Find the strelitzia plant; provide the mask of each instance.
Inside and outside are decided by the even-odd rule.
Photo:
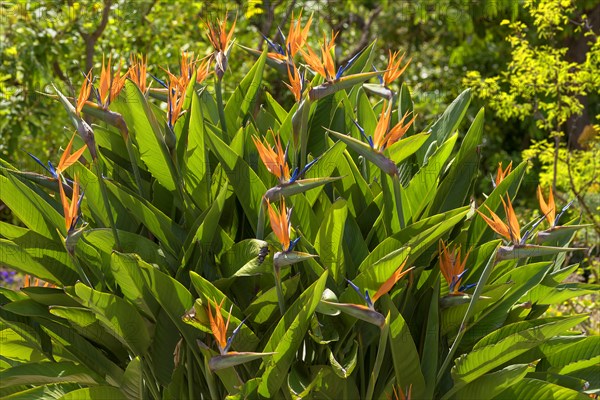
[[[214,49],[214,53],[213,56],[215,60],[215,73],[218,79],[221,80],[226,72],[228,65],[228,59],[230,51],[231,51],[233,34],[234,34],[237,17],[234,20],[228,32],[227,31],[227,17],[219,19],[215,22],[207,21],[206,24],[208,38]]]
[[[209,364],[209,368],[213,371],[223,370],[229,368],[274,354],[275,353],[238,352],[229,350],[239,332],[244,322],[243,321],[234,329],[229,337],[227,337],[229,326],[232,308],[228,311],[227,321],[224,320],[222,307],[225,299],[218,303],[214,299],[214,316],[210,300],[207,308],[207,312],[209,320],[210,328],[220,353],[219,355],[211,357]]]
[[[115,100],[124,86],[129,72],[121,75],[122,64],[120,63],[114,75],[111,68],[111,60],[110,56],[105,67],[105,60],[103,55],[103,59],[99,85],[96,94],[99,105],[105,110],[107,110],[111,102]]]
[[[147,56],[139,55],[131,55],[130,60],[130,66],[128,70],[128,76],[135,84],[143,94],[146,94],[149,87],[147,80]]]
[[[82,113],[90,95],[92,87],[92,70],[86,76],[80,89],[75,108],[71,103],[55,86],[54,88],[61,103],[62,103],[78,133],[85,143],[90,154],[94,165],[97,178],[99,179],[103,202],[107,210],[110,210],[110,206],[106,186],[102,177],[101,162],[98,156],[96,143],[93,129],[82,117]],[[108,212],[108,216],[117,248],[120,248],[120,241],[112,213]],[[118,118],[121,122],[118,124],[127,133],[127,129],[122,118],[118,114]],[[128,133],[123,135],[128,138]]]
[[[240,83],[232,73],[198,83],[199,72],[191,53],[184,53],[179,72],[152,91],[144,59],[135,59],[120,94],[111,97],[107,90],[121,73],[105,64],[98,83],[87,73],[78,97],[71,99],[57,93],[86,147],[73,138],[45,181],[0,159],[0,199],[19,223],[0,222],[0,269],[11,269],[57,287],[0,288],[2,353],[0,364],[0,397],[120,398],[161,400],[167,398],[343,398],[380,399],[399,391],[419,399],[484,398],[545,398],[549,392],[570,399],[600,392],[589,372],[597,359],[594,342],[574,331],[586,315],[543,316],[547,306],[599,290],[597,285],[560,282],[578,267],[563,264],[576,228],[572,225],[551,228],[552,246],[531,246],[512,226],[515,216],[499,221],[483,207],[482,213],[507,236],[502,244],[470,205],[478,174],[473,166],[484,132],[483,111],[479,112],[458,146],[456,133],[469,109],[470,91],[462,92],[427,133],[403,134],[413,115],[404,113],[412,102],[407,86],[400,88],[400,115],[393,98],[375,104],[361,85],[366,81],[350,85],[343,74],[373,70],[374,42],[354,59],[350,70],[339,72],[332,54],[317,53],[326,76],[311,80],[330,98],[311,98],[300,55],[310,30],[294,22],[286,46],[295,58],[283,60],[283,78],[295,94],[288,105],[263,92],[264,69],[270,59],[265,50]],[[523,162],[506,175],[483,202],[494,213],[503,200],[510,213],[528,166]],[[406,66],[399,53],[391,54],[386,84]],[[214,24],[214,40],[233,42],[232,31]],[[389,169],[360,162],[389,159]],[[221,80],[237,90],[229,96],[220,91]],[[111,112],[122,116],[121,126],[105,117]],[[328,184],[303,185],[304,180],[317,177]],[[305,169],[310,160],[319,160],[319,171]],[[533,232],[543,219],[518,228]],[[453,245],[462,245],[461,255],[453,261]],[[324,136],[323,129],[353,134]],[[369,129],[361,134],[354,124],[355,119]],[[478,284],[464,296],[466,281]],[[294,121],[302,122],[294,144]],[[323,46],[331,53],[333,43],[327,38]],[[259,157],[266,167],[252,168]],[[372,168],[382,169],[380,177],[370,173]],[[224,110],[217,97],[226,96]],[[219,125],[227,119],[229,132]],[[550,214],[549,200],[542,213]],[[93,125],[81,117],[93,116]]]
[[[291,58],[293,59],[300,50],[302,50],[307,42],[311,24],[312,24],[313,15],[312,13],[303,28],[302,26],[302,14],[303,10],[302,9],[296,19],[292,10],[292,15],[287,38],[281,31],[279,32],[285,43],[284,47],[272,41],[265,37],[269,46],[276,52],[267,54],[270,59],[287,61]]]
[[[461,281],[464,274],[468,271],[465,267],[470,251],[467,252],[462,259],[460,246],[449,251],[444,242],[440,239],[439,246],[439,267],[442,274],[448,285],[449,295],[452,296],[461,296],[465,294],[464,291],[469,289],[475,286],[475,284],[461,286]]]
[[[362,127],[355,121],[356,126],[367,143],[362,142],[348,135],[329,130],[328,132],[345,143],[351,148],[367,159],[372,162],[384,172],[393,177],[398,175],[398,170],[394,162],[384,155],[385,149],[400,140],[414,122],[417,116],[414,117],[405,123],[410,114],[405,114],[397,124],[390,128],[391,110],[391,104],[384,101],[378,122],[372,135],[367,135]]]
[[[507,200],[506,203],[502,197],[501,199],[508,223],[506,223],[486,205],[486,207],[492,218],[488,217],[480,211],[476,210],[489,226],[493,230],[501,236],[508,242],[510,242],[517,246],[523,246],[527,237],[521,237],[520,226],[516,215],[514,211],[510,197],[507,196]]]
[[[396,213],[399,219],[399,223],[401,228],[405,227],[404,215],[404,211],[402,207],[402,200],[401,187],[398,168],[395,162],[385,155],[385,150],[398,141],[408,130],[415,120],[416,116],[405,123],[405,121],[409,116],[408,111],[397,124],[390,128],[391,110],[391,105],[384,101],[381,113],[374,132],[372,136],[367,136],[362,127],[355,120],[354,123],[367,143],[365,143],[353,137],[327,129],[329,133],[342,141],[352,149],[368,160],[375,164],[382,172],[382,180],[385,173],[389,175],[392,180],[396,209]]]
[[[58,180],[61,173],[65,171],[69,167],[80,159],[87,148],[87,145],[85,145],[73,153],[71,153],[71,150],[75,136],[75,133],[71,138],[67,146],[64,150],[62,155],[56,168],[54,166],[51,161],[48,161],[47,166],[37,157],[30,153],[28,153],[32,159],[46,170],[50,174],[53,179]]]
[[[545,230],[537,232],[537,242],[552,242],[557,237],[561,235],[570,233],[589,225],[559,225],[559,221],[565,212],[570,208],[574,201],[569,202],[561,209],[560,213],[556,214],[556,206],[553,193],[551,188],[549,189],[548,200],[546,201],[542,192],[541,186],[538,185],[537,191],[537,195],[539,206],[543,216],[548,221],[549,228]]]
[[[336,72],[335,63],[332,54],[335,48],[335,40],[338,34],[332,31],[329,41],[327,35],[323,33],[323,41],[320,48],[321,56],[319,57],[308,44],[306,50],[299,49],[304,61],[313,72],[325,80],[323,84],[313,87],[309,89],[309,97],[311,101],[317,100],[333,94],[337,92],[354,86],[381,74],[381,72],[377,71],[354,74],[347,76],[342,76],[347,69],[353,64],[361,53],[360,51],[344,65],[338,67]]]
[[[548,246],[537,246],[526,243],[540,223],[547,217],[544,215],[533,222],[530,228],[521,237],[521,229],[515,212],[509,196],[506,202],[501,198],[505,213],[508,223],[504,223],[501,218],[486,206],[491,216],[491,219],[478,210],[476,210],[488,225],[494,231],[504,238],[511,246],[501,246],[498,255],[499,258],[524,258],[537,255],[552,254],[561,251],[559,248]],[[570,248],[573,251],[582,249]]]
[[[398,387],[394,386],[393,391],[393,399],[390,395],[386,397],[390,400],[412,400],[412,385],[411,385],[406,389],[406,393],[401,387]]]
[[[495,179],[492,179],[492,184],[495,189],[505,178],[507,176],[511,173],[512,169],[512,160],[504,170],[502,167],[502,162],[499,162],[498,167],[497,173]]]
[[[280,204],[279,211],[273,207],[268,200],[266,202],[269,214],[269,218],[272,231],[278,240],[281,247],[281,251],[277,251],[273,256],[273,261],[274,273],[280,309],[283,315],[285,309],[285,305],[280,278],[280,271],[282,267],[292,265],[317,256],[307,253],[294,251],[293,249],[299,241],[300,237],[290,240],[292,208],[286,208],[285,198],[282,198]]]
[[[227,128],[225,120],[224,107],[222,97],[222,87],[221,82],[226,70],[228,66],[228,60],[233,44],[232,38],[235,31],[235,27],[237,20],[237,15],[234,20],[228,33],[227,30],[227,16],[221,20],[217,19],[216,23],[208,21],[206,23],[208,38],[214,49],[213,56],[215,63],[215,92],[219,114],[219,118],[222,131],[226,134]]]
[[[471,249],[463,257],[461,253],[461,246],[456,246],[450,251],[441,239],[438,246],[439,262],[439,268],[448,286],[448,294],[440,299],[440,307],[444,309],[466,303],[470,301],[472,296],[464,292],[476,286],[476,283],[461,285],[463,277],[469,269],[465,268]],[[490,297],[480,296],[478,299],[488,299]]]
[[[394,97],[394,92],[391,88],[391,84],[401,76],[409,65],[412,59],[410,59],[402,66],[402,62],[405,56],[404,52],[401,56],[399,50],[394,52],[388,50],[389,54],[388,63],[384,71],[383,76],[378,76],[380,84],[379,85],[367,83],[363,84],[363,88],[368,92],[384,98],[390,101],[392,101]]]
[[[382,328],[385,322],[385,316],[375,310],[375,302],[384,295],[388,293],[400,279],[410,273],[415,267],[404,270],[407,260],[405,260],[396,270],[379,288],[371,298],[367,289],[363,293],[360,288],[351,281],[347,280],[350,287],[364,300],[365,304],[340,303],[327,301],[321,301],[326,305],[347,314],[375,325]]]
[[[288,160],[288,145],[284,151],[281,141],[280,136],[269,130],[266,135],[271,137],[274,143],[274,148],[269,144],[266,137],[261,141],[257,136],[252,136],[252,139],[258,152],[260,158],[267,170],[277,178],[278,184],[267,190],[261,202],[261,209],[259,214],[257,239],[262,239],[264,222],[264,211],[267,206],[267,202],[278,201],[284,197],[299,194],[334,181],[338,179],[337,177],[301,179],[304,175],[319,159],[317,158],[308,163],[301,169],[295,167],[292,172]]]

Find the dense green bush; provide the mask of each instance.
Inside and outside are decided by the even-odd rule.
[[[259,398],[507,398],[586,398],[600,389],[597,378],[598,338],[582,336],[572,329],[587,315],[542,317],[549,305],[596,290],[596,285],[561,283],[578,265],[563,265],[578,221],[562,221],[560,208],[542,194],[542,217],[521,227],[512,205],[526,171],[526,163],[500,171],[481,206],[472,203],[485,115],[481,109],[459,144],[457,130],[469,107],[471,92],[465,90],[431,126],[419,126],[407,86],[396,92],[391,84],[406,67],[398,53],[391,53],[388,65],[374,65],[376,50],[372,43],[341,69],[334,70],[334,34],[325,37],[317,52],[305,44],[310,27],[293,21],[284,44],[259,52],[232,45],[233,30],[224,20],[209,27],[214,51],[209,62],[183,53],[180,70],[149,90],[143,58],[133,59],[126,78],[106,65],[96,83],[88,73],[76,100],[57,94],[77,132],[55,166],[41,161],[46,174],[21,171],[2,159],[0,198],[24,226],[0,222],[0,264],[28,275],[28,286],[20,290],[0,289],[2,344],[0,391],[3,398]],[[279,69],[296,102],[284,109],[261,85],[266,65]],[[233,55],[256,57],[254,65],[229,96],[223,96],[223,82],[231,76],[227,64]]]

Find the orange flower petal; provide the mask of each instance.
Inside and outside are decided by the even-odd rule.
[[[538,187],[537,195],[541,210],[543,214],[544,214],[550,225],[553,225],[554,223],[556,211],[555,210],[555,204],[553,195],[552,188],[550,188],[549,193],[548,203],[544,200],[540,185]]]
[[[508,227],[510,228],[511,238],[512,242],[519,242],[521,238],[520,231],[520,227],[515,213],[509,196],[507,195],[508,206],[501,197],[503,203],[508,222]]]
[[[57,173],[59,174],[64,171],[78,160],[87,148],[87,145],[85,145],[74,153],[70,155],[71,151],[72,145],[75,135],[75,133],[71,139],[64,151],[62,155],[58,165],[56,169]]]
[[[405,70],[412,60],[409,60],[401,69],[400,66],[405,54],[402,54],[398,60],[396,60],[400,52],[398,51],[393,53],[389,49],[389,58],[387,67],[383,77],[384,84],[387,86],[399,77]]]
[[[403,269],[405,265],[408,260],[408,257],[393,274],[382,285],[372,298],[373,304],[379,298],[383,295],[389,292],[396,283],[404,276],[414,269],[414,266],[405,271]]]
[[[375,149],[378,150],[385,146],[385,137],[388,130],[391,113],[391,106],[390,108],[385,100],[383,104],[380,116],[373,135],[373,141]]]
[[[280,242],[285,250],[289,248],[290,243],[289,228],[289,224],[287,210],[285,204],[285,200],[286,199],[282,198],[279,213],[267,200],[267,204],[269,213],[270,223],[273,232]]]
[[[91,91],[92,73],[91,69],[85,77],[81,87],[79,93],[76,106],[76,110],[79,115],[83,107],[90,95]]]
[[[478,213],[484,220],[490,228],[500,235],[510,241],[512,238],[510,234],[508,226],[492,211],[486,206],[486,207],[492,216],[493,220],[484,215],[483,213],[478,210],[476,210]]]

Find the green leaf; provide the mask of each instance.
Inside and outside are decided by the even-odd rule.
[[[192,230],[189,235],[194,234],[191,243],[188,238],[185,244],[189,243],[190,246],[197,244],[203,249],[208,248],[212,245],[215,233],[217,230],[218,225],[225,203],[226,196],[229,188],[228,185],[224,185],[216,199],[212,203],[209,209],[205,215],[201,223],[194,232]],[[188,246],[188,251],[191,249]]]
[[[264,241],[256,239],[248,239],[237,242],[221,257],[221,268],[222,272],[225,277],[236,277],[257,275],[271,270],[269,261],[265,260],[261,263],[259,256],[265,251],[268,251],[268,243]]]
[[[314,246],[318,253],[323,266],[331,271],[331,276],[338,285],[342,283],[346,276],[346,271],[343,248],[344,243],[343,236],[348,210],[345,200],[339,199],[331,205],[323,217],[322,222],[315,241]]]
[[[121,114],[125,120],[128,128],[139,148],[141,158],[144,162],[153,176],[169,191],[175,191],[178,184],[177,173],[158,122],[149,105],[145,97],[134,83],[128,79],[123,89],[123,93],[127,101],[118,100],[111,104],[111,107]]]
[[[226,125],[229,130],[233,132],[235,127],[239,127],[242,121],[252,108],[255,102],[257,94],[261,86],[264,67],[267,56],[267,48],[266,48],[251,69],[237,86],[235,91],[230,97],[225,107]]]
[[[589,400],[588,396],[582,393],[551,383],[535,379],[525,378],[510,387],[494,398],[494,400],[519,400],[542,399],[565,400]]]
[[[47,319],[40,318],[38,321],[45,331],[59,347],[64,348],[65,352],[71,359],[76,360],[78,364],[84,365],[104,378],[108,384],[116,386],[121,383],[123,371],[96,346],[80,335],[71,327],[66,326]]]
[[[66,384],[49,384],[11,393],[12,394],[2,397],[6,400],[23,400],[52,399],[58,399],[69,392],[77,389],[81,386],[77,385],[79,384],[70,383]]]
[[[541,282],[549,267],[549,263],[539,263],[526,265],[516,268],[511,268],[507,273],[496,279],[491,276],[490,283],[499,283],[514,282],[510,291],[502,298],[491,306],[484,315],[469,327],[465,335],[465,342],[472,343],[482,336],[502,327],[508,316],[508,312],[523,295]]]
[[[457,135],[453,135],[438,148],[430,157],[426,165],[422,166],[412,179],[409,184],[402,192],[402,203],[405,221],[416,220],[423,211],[436,195],[438,178],[448,159],[457,140]]]
[[[499,260],[518,259],[523,258],[538,257],[547,255],[551,255],[563,252],[572,251],[580,251],[587,250],[584,248],[552,247],[548,246],[539,246],[526,244],[521,246],[499,246],[498,255]]]
[[[8,178],[0,175],[0,199],[12,212],[20,221],[33,231],[49,239],[57,238],[57,229],[64,235],[66,231],[63,217],[55,208],[41,197],[33,190],[13,176],[9,174]]]
[[[210,202],[210,193],[209,189],[210,181],[209,168],[210,170],[208,154],[205,141],[205,130],[204,119],[205,105],[200,99],[198,95],[194,92],[192,99],[190,110],[190,116],[187,149],[185,156],[184,180],[186,184],[186,188],[192,199],[197,202],[201,209],[206,209]]]
[[[352,346],[345,356],[341,361],[341,362],[336,359],[332,351],[328,348],[329,358],[329,362],[330,362],[334,372],[341,378],[346,379],[350,376],[356,367],[356,363],[358,354],[358,343],[355,339],[352,344]]]
[[[391,323],[389,333],[390,349],[392,356],[394,372],[397,384],[403,389],[412,385],[412,393],[415,398],[422,398],[425,394],[426,389],[425,384],[425,379],[421,370],[421,365],[417,349],[409,327],[407,323],[399,312],[394,304],[388,296],[383,296],[382,301],[386,309],[389,310]]]
[[[413,113],[414,105],[409,88],[404,82],[401,87],[399,95],[398,108],[398,116],[402,116],[408,113],[411,114]],[[405,136],[408,137],[412,136],[415,132],[414,123],[407,131]]]
[[[437,189],[434,199],[427,214],[444,212],[464,205],[467,200],[472,182],[478,172],[479,151],[478,149],[482,141],[484,121],[484,109],[482,108],[479,112],[461,143],[458,154],[452,163],[450,170]]]
[[[163,270],[167,270],[176,264],[176,259],[169,253],[165,253],[158,244],[141,235],[121,230],[118,230],[122,253],[135,253],[146,262],[156,266]],[[82,239],[97,250],[104,261],[109,264],[111,255],[115,246],[114,236],[109,228],[102,228],[100,229],[89,229],[84,232]]]
[[[104,400],[108,399],[115,400],[127,400],[122,391],[115,387],[111,386],[95,386],[97,387],[84,388],[70,392],[60,398],[60,400],[79,400],[83,399],[90,400]]]
[[[572,374],[577,375],[575,372],[591,367],[597,366],[600,362],[600,336],[591,336],[585,338],[573,345],[563,348],[559,348],[552,352],[547,354],[545,359],[540,366],[549,365],[548,371],[563,375]]]
[[[39,362],[48,360],[46,356],[36,347],[36,343],[33,343],[27,340],[12,329],[8,327],[4,327],[0,332],[2,339],[2,355],[5,361],[10,361],[9,365],[13,365],[12,361],[20,364],[24,364],[28,362]]]
[[[255,233],[258,219],[258,210],[261,205],[262,197],[267,189],[254,171],[250,167],[242,157],[235,152],[225,143],[211,132],[206,130],[208,141],[215,155],[219,160],[234,190]]]
[[[371,135],[372,136],[375,131],[376,125],[377,127],[378,117],[375,113],[369,99],[363,90],[359,89],[357,92],[357,119],[359,124],[364,130],[367,136]]]
[[[108,293],[103,293],[90,288],[81,283],[77,283],[74,288],[75,293],[84,305],[94,310],[102,323],[114,333],[116,338],[129,347],[134,353],[139,355],[144,354],[150,343],[150,335],[145,322],[134,306],[118,296]]]
[[[599,285],[579,283],[569,283],[559,284],[555,287],[549,287],[544,285],[544,280],[543,282],[535,287],[521,298],[524,301],[528,301],[534,304],[545,304],[549,305],[560,304],[569,299],[594,293],[598,293],[600,289]]]
[[[117,284],[125,299],[129,300],[132,304],[136,305],[141,312],[148,316],[156,316],[158,313],[158,304],[144,284],[144,278],[141,272],[141,268],[154,268],[144,261],[136,254],[125,254],[115,251],[111,254],[110,263],[111,270]]]
[[[71,270],[65,269],[58,271],[51,271],[42,264],[36,261],[25,251],[19,246],[13,242],[8,240],[0,239],[0,265],[16,270],[24,274],[31,275],[39,278],[43,280],[57,285],[66,284],[66,285],[73,284],[78,278],[75,272]]]
[[[394,163],[398,164],[405,160],[419,150],[431,135],[428,133],[420,133],[418,134],[406,137],[391,145],[386,151],[389,157]]]
[[[244,310],[244,314],[251,316],[253,323],[262,324],[272,320],[279,311],[278,301],[277,297],[276,288],[272,287],[259,296]],[[282,290],[286,301],[290,299],[292,295],[296,292],[300,279],[300,275],[296,275],[282,282]]]
[[[421,356],[421,368],[426,386],[426,398],[433,398],[437,384],[438,358],[439,334],[440,330],[439,319],[439,278],[437,278],[434,284],[432,291],[426,291],[431,294],[426,325],[426,335]]]
[[[162,245],[174,255],[177,255],[183,241],[184,233],[181,227],[174,222],[147,200],[141,198],[136,194],[122,187],[118,186],[114,182],[106,181],[107,186],[112,193],[127,209],[132,215],[160,240]]]
[[[54,306],[49,309],[51,314],[68,320],[73,328],[82,336],[109,349],[113,354],[118,355],[122,362],[126,357],[127,349],[112,335],[108,331],[100,322],[93,311],[89,309],[81,307],[74,307]]]
[[[383,363],[386,352],[386,347],[387,345],[390,326],[390,313],[388,313],[385,319],[385,322],[381,328],[378,346],[377,349],[377,354],[373,368],[369,375],[369,384],[367,389],[366,398],[367,400],[371,400],[373,396],[375,385],[379,377],[381,368]]]
[[[451,332],[455,333],[455,332],[459,327],[468,308],[470,300],[472,296],[466,296],[466,303],[448,307],[442,310],[441,317],[441,330],[443,336]],[[485,288],[477,302],[473,311],[474,316],[482,312],[491,305],[496,303],[504,295],[511,289],[512,283],[504,283]],[[450,299],[458,296],[451,295],[446,296]],[[445,298],[440,299],[441,304]]]
[[[496,341],[497,335],[493,333],[476,344],[472,351],[459,357],[451,372],[456,385],[466,384],[473,381],[479,377],[530,349],[534,348],[552,337],[564,332],[588,318],[587,316],[575,316],[530,327],[525,326],[520,330]],[[503,329],[511,329],[510,325]]]
[[[501,393],[507,388],[522,380],[525,376],[529,368],[529,364],[517,364],[508,366],[501,370],[486,374],[465,386],[454,395],[456,399],[474,400],[493,399],[497,395]]]
[[[448,137],[456,131],[466,112],[471,100],[471,92],[469,88],[460,94],[448,107],[443,114],[431,127],[431,135],[421,148],[417,153],[418,160],[421,165],[424,163],[427,150],[434,141],[439,145],[445,142]]]
[[[138,356],[131,360],[128,365],[123,376],[123,381],[120,387],[122,392],[128,399],[133,400],[139,399],[143,398],[144,389],[143,385],[142,368],[140,357]]]
[[[290,366],[303,340],[313,314],[320,301],[328,275],[325,271],[322,276],[305,291],[287,311],[276,327],[264,348],[262,352],[276,352],[273,357],[264,361],[264,372],[258,388],[259,394],[266,397],[271,397],[278,391],[284,381]]]
[[[89,369],[82,365],[78,365],[71,362],[46,362],[42,363],[29,363],[13,367],[0,372],[0,388],[17,385],[41,385],[51,383],[77,383],[85,385],[95,385],[103,382],[103,379]]]

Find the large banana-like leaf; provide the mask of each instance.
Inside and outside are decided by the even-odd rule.
[[[456,207],[463,206],[467,200],[472,182],[478,171],[479,151],[479,146],[482,140],[484,120],[484,109],[482,108],[477,115],[471,125],[467,133],[461,142],[458,153],[453,161],[449,171],[442,181],[438,188],[433,201],[428,209],[428,214],[444,212]]]
[[[388,309],[390,313],[390,329],[389,333],[390,349],[392,356],[395,376],[397,384],[401,387],[408,387],[412,384],[412,392],[416,399],[424,396],[426,390],[425,385],[425,380],[421,370],[421,365],[417,348],[407,323],[404,319],[388,296],[384,296],[382,300],[384,307]]]
[[[265,62],[267,58],[266,48],[260,57],[236,88],[234,92],[230,97],[225,107],[226,125],[231,132],[232,127],[240,126],[239,121],[244,119],[255,103],[257,94],[261,86],[262,78]]]
[[[485,337],[475,345],[472,351],[458,358],[452,371],[452,375],[456,385],[460,386],[473,381],[479,377],[526,351],[537,346],[550,338],[567,330],[588,318],[587,316],[573,316],[551,321],[539,320],[520,323],[506,327]],[[504,334],[510,332],[509,336]]]
[[[264,361],[264,371],[258,389],[259,394],[266,397],[272,397],[279,389],[285,380],[286,372],[292,363],[293,358],[300,346],[303,338],[310,324],[310,319],[320,300],[328,275],[326,271],[317,281],[306,290],[286,312],[271,335],[262,352],[275,352],[273,356]]]
[[[420,164],[424,163],[428,147],[435,141],[439,145],[445,142],[449,136],[455,132],[464,116],[470,103],[471,97],[471,92],[469,88],[460,94],[447,108],[442,116],[430,127],[431,135],[421,148],[417,153],[417,157]]]
[[[102,378],[84,366],[75,364],[71,362],[58,362],[56,363],[29,363],[13,367],[0,372],[0,387],[5,387],[24,384],[34,385],[38,385],[68,381],[85,385],[96,385],[103,382]]]
[[[119,341],[128,346],[133,353],[139,355],[144,354],[150,343],[150,335],[149,328],[144,320],[135,307],[125,300],[119,297],[109,293],[103,293],[90,288],[78,282],[74,287],[71,295],[85,306],[94,310],[99,319]]]
[[[119,99],[110,106],[122,115],[126,122],[130,133],[139,147],[140,156],[154,177],[169,191],[176,191],[178,183],[178,175],[165,141],[160,125],[152,111],[145,97],[134,83],[129,80],[125,83],[124,92],[126,100]]]

